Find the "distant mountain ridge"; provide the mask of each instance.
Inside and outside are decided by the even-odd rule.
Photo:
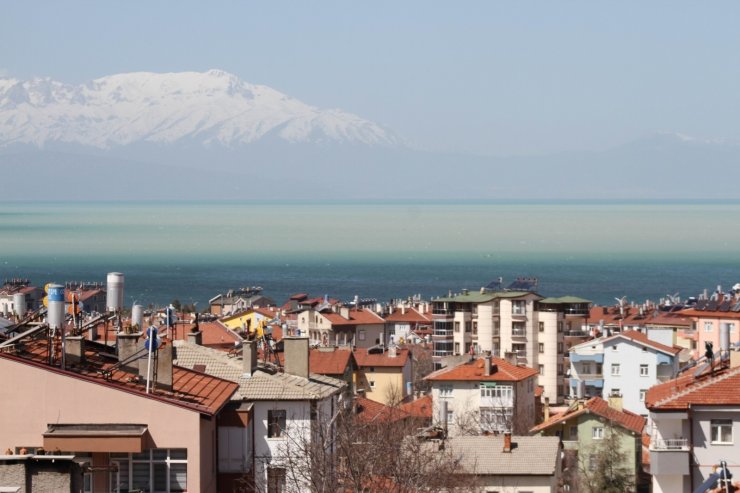
[[[403,146],[403,140],[378,124],[337,109],[321,109],[302,102],[264,85],[250,84],[225,71],[212,70],[205,72],[157,73],[143,72],[119,74],[99,78],[82,85],[70,85],[47,78],[35,78],[31,80],[0,79],[0,147],[21,144],[45,147],[51,144],[75,144],[102,149],[107,149],[139,143],[170,144],[194,143],[206,146],[238,147],[272,137],[288,143],[309,143],[314,144],[337,143],[389,147]]]

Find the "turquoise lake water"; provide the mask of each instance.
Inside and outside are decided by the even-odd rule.
[[[260,285],[279,303],[297,291],[349,299],[355,295],[382,300],[419,293],[428,298],[464,288],[476,289],[501,275],[507,281],[518,275],[538,276],[542,295],[574,294],[605,304],[625,295],[638,302],[678,291],[685,296],[740,282],[740,203],[495,203],[392,203],[186,202],[172,203],[0,203],[0,277],[29,277],[36,285],[73,280],[104,281],[106,272],[119,271],[126,275],[127,304],[134,300],[161,305],[175,298],[185,302],[198,301],[201,307],[215,294],[234,287]]]

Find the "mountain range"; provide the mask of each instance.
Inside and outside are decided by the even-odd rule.
[[[700,141],[675,134],[657,134],[601,152],[576,151],[538,156],[499,157],[420,151],[387,127],[338,109],[320,109],[266,86],[250,84],[225,71],[213,70],[207,72],[157,73],[137,72],[104,77],[76,86],[41,77],[25,81],[0,77],[0,172],[0,200],[267,199],[665,199],[740,199],[735,184],[740,176],[740,146],[729,143]]]

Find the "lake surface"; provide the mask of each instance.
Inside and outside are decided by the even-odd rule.
[[[0,278],[28,277],[37,285],[76,280],[105,282],[106,272],[119,271],[126,275],[126,303],[163,304],[175,299],[204,306],[208,299],[231,288],[258,285],[279,303],[298,291],[350,300],[355,296],[383,300],[419,294],[427,298],[465,289],[477,289],[502,275],[506,284],[518,275],[539,277],[541,294],[556,296],[570,294],[607,304],[624,295],[639,302],[679,292],[685,297],[721,284],[727,289],[740,280],[740,202],[621,203],[617,202],[527,202],[383,203],[361,202],[333,203],[307,202],[185,202],[111,203],[98,202],[38,203],[0,202]]]

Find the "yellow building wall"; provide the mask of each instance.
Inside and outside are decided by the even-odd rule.
[[[242,327],[247,327],[251,330],[258,326],[260,321],[268,317],[252,311],[248,311],[226,319],[221,320],[221,323],[231,330],[237,331],[241,331]]]
[[[398,401],[402,400],[404,393],[402,368],[396,367],[375,367],[373,372],[368,368],[363,368],[358,371],[355,383],[356,389],[365,389],[365,397],[371,400],[387,405],[399,404],[396,402],[392,402],[394,398]],[[369,386],[371,381],[374,383],[373,387]]]

